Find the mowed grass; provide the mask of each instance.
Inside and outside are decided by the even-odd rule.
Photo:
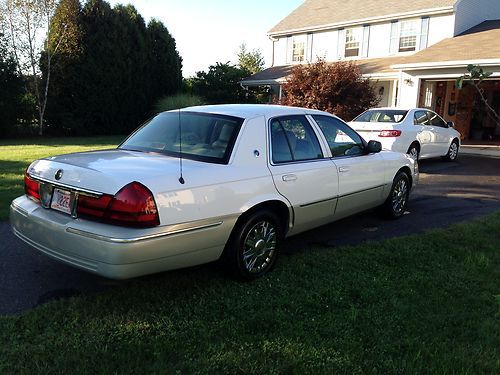
[[[500,212],[479,221],[417,235],[351,247],[331,248],[317,247],[282,256],[275,270],[266,277],[251,283],[239,283],[226,278],[215,265],[165,273],[127,282],[104,293],[51,302],[19,316],[0,317],[0,373],[120,373],[252,374],[417,373],[456,374],[500,373]]]
[[[6,220],[8,217],[8,209],[11,201],[24,192],[23,174],[26,168],[33,161],[40,158],[68,153],[116,147],[125,137],[123,136],[102,136],[99,137],[57,138],[36,138],[13,140],[0,140],[0,220]]]

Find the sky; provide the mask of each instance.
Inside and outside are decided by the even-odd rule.
[[[207,71],[209,66],[219,62],[237,62],[237,53],[241,44],[245,42],[248,50],[259,49],[265,58],[267,68],[271,63],[272,43],[267,36],[267,32],[280,21],[301,4],[304,0],[155,0],[107,0],[111,5],[122,4],[133,4],[147,22],[153,17],[162,21],[176,41],[178,51],[183,59],[183,77],[191,77],[198,71]]]

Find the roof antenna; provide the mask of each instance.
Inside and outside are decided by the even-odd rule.
[[[181,184],[182,184],[186,183],[183,177],[183,167],[182,148],[182,136],[181,117],[181,112],[179,107],[178,111],[178,115],[179,135],[179,154],[180,172],[180,176],[178,180]]]

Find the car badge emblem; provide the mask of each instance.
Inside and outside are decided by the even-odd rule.
[[[63,174],[63,170],[61,169],[59,169],[55,174],[55,178],[56,180],[60,180],[62,178]]]

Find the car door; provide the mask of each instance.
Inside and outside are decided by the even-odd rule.
[[[338,178],[336,169],[329,159],[325,157],[316,133],[304,114],[272,118],[269,122],[270,152],[269,166],[276,188],[292,205],[294,212],[294,224],[290,234],[306,230],[332,221],[338,193]]]
[[[335,214],[336,219],[344,217],[376,206],[383,203],[385,197],[384,192],[385,170],[383,158],[380,154],[365,154],[365,146],[361,137],[345,123],[335,117],[324,115],[311,115],[313,119],[321,130],[328,144],[331,154],[331,161],[338,173],[339,183],[339,194]]]
[[[449,128],[446,122],[436,113],[432,111],[428,111],[429,120],[430,122],[431,130],[434,134],[434,138],[433,151],[434,156],[442,156],[447,154],[451,140]]]
[[[435,151],[433,146],[434,140],[434,135],[432,131],[432,127],[430,125],[430,120],[426,110],[416,110],[414,113],[414,126],[417,127],[417,135],[416,137],[420,145],[420,157],[426,157],[433,156]]]

